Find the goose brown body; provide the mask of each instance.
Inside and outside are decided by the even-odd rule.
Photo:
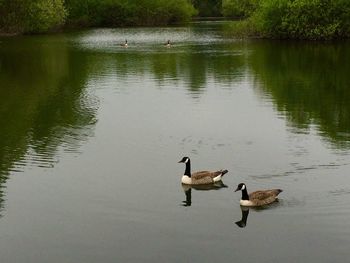
[[[279,193],[283,191],[280,189],[272,189],[270,190],[263,190],[253,192],[249,194],[249,200],[256,206],[261,206],[266,205],[272,203],[276,200]]]
[[[247,189],[245,184],[241,183],[242,184],[239,184],[236,190],[237,191],[241,190],[242,192],[242,197],[239,203],[243,206],[262,206],[270,204],[276,201],[278,195],[284,190],[278,189],[260,190],[253,192],[248,195]]]
[[[213,171],[215,172],[207,171],[201,171],[195,172],[191,174],[191,179],[192,183],[191,184],[201,185],[202,184],[212,184],[218,180],[213,181],[215,180],[214,179],[227,173],[227,170],[220,170],[218,171]]]
[[[199,171],[191,173],[190,160],[188,157],[183,157],[183,159],[178,163],[185,163],[186,167],[185,172],[181,180],[183,184],[199,185],[212,184],[221,180],[222,176],[228,172],[228,170],[208,171]]]

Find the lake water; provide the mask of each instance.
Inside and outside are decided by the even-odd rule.
[[[350,254],[350,42],[332,43],[237,40],[228,37],[224,23],[206,22],[183,27],[149,28],[99,29],[53,35],[0,38],[0,181],[1,185],[0,252],[2,263],[153,262],[348,262]],[[230,170],[223,180],[226,187],[211,189],[192,189],[181,186],[180,182],[185,166],[177,162],[184,156],[190,156],[193,170],[212,170],[224,168]],[[241,210],[239,205],[240,193],[234,192],[239,182],[246,182],[248,190],[282,187],[279,202],[264,209]],[[163,47],[168,38],[174,43],[171,48]],[[128,48],[120,47],[126,38],[130,44]]]

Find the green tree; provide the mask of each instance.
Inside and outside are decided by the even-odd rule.
[[[200,0],[192,0],[192,3],[194,7],[198,10],[198,15],[202,17],[206,17],[221,16],[222,6],[222,0],[204,0],[206,1]]]
[[[161,25],[188,21],[196,12],[194,8],[188,0],[106,0],[89,0],[82,3],[80,0],[66,0],[66,3],[69,14],[69,24],[81,24],[91,26],[121,26],[144,25]]]
[[[12,0],[10,1],[0,0],[0,27],[1,31],[12,32],[37,33],[45,32],[56,28],[64,24],[66,16],[66,12],[63,0]]]
[[[222,12],[225,17],[247,17],[251,15],[256,9],[261,0],[222,0]]]
[[[0,0],[0,32],[35,33],[40,33],[47,32],[68,23],[68,25],[89,26],[122,26],[145,25],[162,25],[188,21],[197,12],[189,0],[10,0]]]
[[[247,21],[238,25],[235,28],[242,31],[253,31],[258,32],[260,36],[272,38],[307,39],[317,40],[320,39],[333,39],[350,37],[350,1],[346,0],[260,0],[260,3]]]
[[[66,16],[66,11],[63,0],[39,0],[35,1],[31,1],[26,11],[25,32],[31,32],[38,33],[45,32],[58,27],[64,24]]]

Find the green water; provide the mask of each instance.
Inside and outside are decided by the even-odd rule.
[[[0,166],[1,186],[0,251],[2,262],[225,262],[231,261],[250,262],[346,262],[348,258],[350,210],[350,102],[350,46],[348,42],[288,42],[257,40],[245,41],[226,38],[224,22],[205,22],[183,27],[153,28],[99,29],[53,35],[0,38]],[[184,156],[191,156],[193,170],[226,168],[229,172],[224,179],[225,187],[215,189],[193,189],[181,187],[180,180],[185,168],[177,162]],[[245,182],[249,190],[279,187],[284,190],[277,204],[262,210],[241,211],[239,204],[240,195],[233,192],[239,182]],[[173,44],[170,49],[163,45],[169,38]],[[129,48],[120,47],[126,38]]]

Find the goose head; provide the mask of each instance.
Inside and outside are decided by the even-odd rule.
[[[237,191],[241,191],[246,190],[246,185],[244,183],[240,183],[240,185],[239,183],[235,191],[236,192]]]
[[[186,163],[190,162],[190,158],[188,157],[184,157],[177,163]]]

